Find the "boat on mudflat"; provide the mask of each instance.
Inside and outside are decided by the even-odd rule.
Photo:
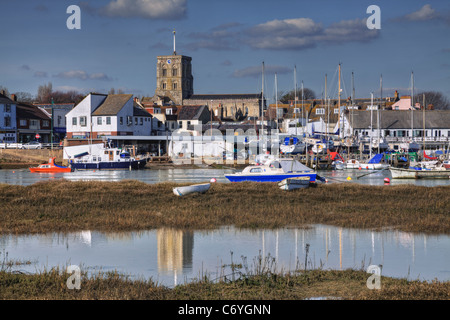
[[[285,179],[297,177],[309,177],[310,182],[315,182],[318,174],[313,170],[294,159],[277,159],[266,163],[263,165],[256,165],[248,166],[241,172],[224,175],[228,180],[232,182],[252,181],[257,182],[279,182]]]
[[[389,167],[389,169],[393,179],[450,179],[450,174],[449,170],[443,169],[434,169],[412,168],[403,168]]]
[[[56,164],[55,165],[55,161],[56,157],[51,157],[53,158],[50,158],[48,163],[39,165],[38,167],[31,167],[29,168],[30,172],[37,173],[52,173],[67,172],[71,172],[72,168],[70,167],[60,166]]]
[[[209,183],[206,183],[202,184],[198,184],[173,188],[173,193],[178,196],[182,196],[187,195],[193,193],[204,193],[209,190],[211,184]]]
[[[296,189],[305,188],[309,187],[310,183],[310,177],[304,176],[306,177],[299,177],[289,178],[285,179],[278,183],[280,189],[284,190],[288,190],[288,191]]]

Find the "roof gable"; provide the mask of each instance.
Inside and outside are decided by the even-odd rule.
[[[92,114],[93,116],[110,115],[117,115],[118,113],[132,97],[132,94],[115,94],[113,95],[108,95],[104,101],[96,109]]]

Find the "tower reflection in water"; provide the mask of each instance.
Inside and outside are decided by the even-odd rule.
[[[158,272],[167,275],[173,273],[175,282],[176,283],[177,274],[186,269],[192,269],[194,237],[194,233],[191,231],[186,231],[168,228],[161,228],[157,230],[157,256]]]

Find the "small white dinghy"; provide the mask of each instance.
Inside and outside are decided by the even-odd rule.
[[[178,196],[182,196],[193,193],[204,193],[209,190],[211,184],[209,183],[205,183],[203,184],[199,184],[187,186],[185,186],[173,188],[173,193]]]
[[[292,190],[301,188],[305,188],[309,187],[310,181],[310,177],[308,176],[304,176],[306,177],[294,177],[285,179],[278,183],[280,189],[285,190]]]

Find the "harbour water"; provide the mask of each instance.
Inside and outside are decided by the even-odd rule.
[[[27,169],[4,169],[0,170],[0,183],[24,185],[29,185],[41,181],[59,179],[66,179],[72,181],[119,181],[127,179],[138,180],[147,183],[173,182],[178,183],[201,182],[209,181],[212,178],[216,178],[218,182],[226,183],[230,182],[223,175],[235,172],[233,169],[214,169],[206,168],[198,169],[172,168],[169,169],[121,170],[97,170],[77,171],[66,173],[32,173]],[[389,170],[370,171],[368,170],[325,170],[317,172],[321,176],[327,178],[328,183],[356,183],[370,185],[384,185],[384,178],[390,178],[390,185],[406,184],[410,184],[429,187],[441,185],[450,185],[450,179],[392,179]]]
[[[0,238],[0,252],[8,254],[8,259],[33,262],[31,264],[15,266],[14,270],[25,272],[33,272],[58,267],[63,271],[70,265],[75,265],[91,273],[116,271],[135,279],[151,279],[169,287],[206,275],[213,280],[218,279],[222,274],[231,277],[230,263],[240,263],[254,271],[260,257],[275,261],[272,271],[283,271],[304,270],[306,260],[308,269],[315,268],[343,270],[349,268],[368,270],[369,265],[382,265],[382,275],[408,279],[431,281],[435,279],[442,281],[450,281],[450,236],[433,236],[392,231],[375,232],[318,225],[305,229],[250,230],[239,230],[232,227],[226,227],[211,231],[186,231],[163,228],[141,232],[119,233],[105,233],[86,231],[67,234],[50,234],[21,236],[5,235]]]
[[[34,272],[55,267],[65,268],[69,265],[76,265],[91,272],[117,271],[135,278],[151,278],[159,283],[170,286],[188,281],[203,275],[209,275],[211,279],[217,279],[220,275],[232,273],[229,267],[222,267],[231,263],[241,263],[244,256],[250,269],[257,256],[275,258],[277,269],[287,271],[299,267],[303,268],[307,257],[307,268],[341,269],[350,268],[366,268],[370,265],[382,265],[382,275],[395,277],[430,281],[436,279],[443,281],[450,281],[450,237],[446,235],[433,236],[392,231],[374,232],[369,230],[345,229],[320,225],[315,225],[308,229],[238,230],[230,227],[209,231],[190,231],[162,229],[125,233],[102,233],[90,230],[70,234],[4,235],[0,237],[0,262],[6,254],[9,260],[32,261],[30,265],[17,265],[15,269],[27,272]],[[28,169],[0,170],[0,183],[27,185],[52,179],[111,181],[120,181],[126,179],[135,179],[149,184],[168,181],[180,183],[209,181],[213,177],[219,182],[228,183],[223,174],[233,172],[233,169],[174,169],[123,171],[79,171],[68,173],[44,174],[31,174]],[[342,170],[318,172],[331,183],[357,183],[369,185],[384,185],[384,178],[390,177],[389,171]],[[430,187],[441,185],[450,185],[450,180],[391,180],[390,186],[406,183]],[[308,257],[305,248],[308,243],[309,247]]]

